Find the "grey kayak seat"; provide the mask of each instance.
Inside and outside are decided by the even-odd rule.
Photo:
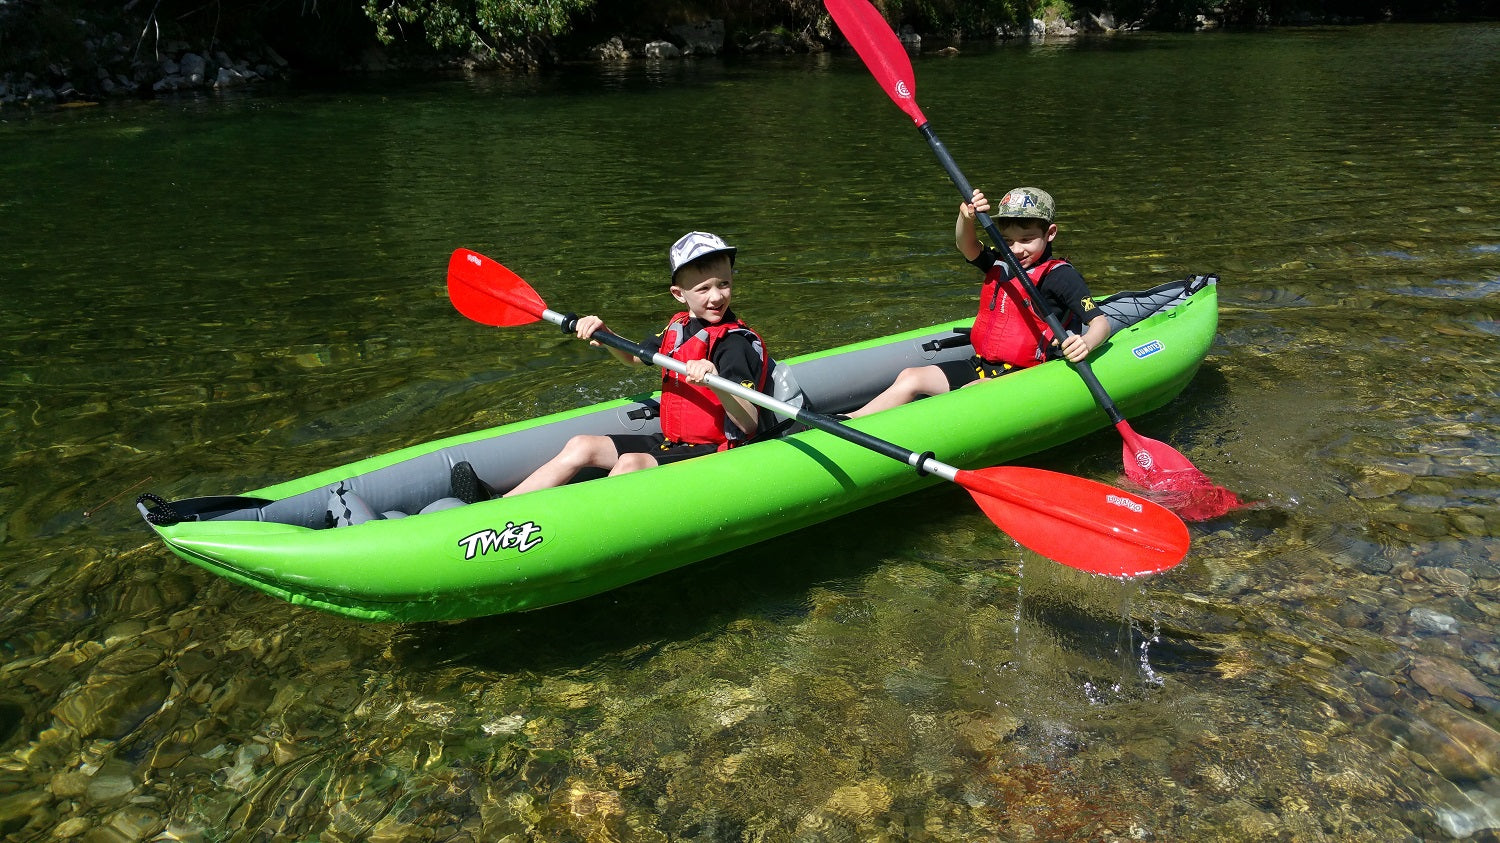
[[[327,526],[333,527],[352,526],[375,520],[381,520],[384,516],[377,515],[365,500],[347,488],[346,483],[340,483],[329,495],[326,512]]]
[[[330,493],[325,514],[327,527],[351,526],[374,520],[394,520],[407,517],[407,513],[397,510],[389,510],[377,514],[369,504],[361,497],[347,488],[347,482],[342,482]]]
[[[768,378],[769,394],[774,398],[798,409],[812,412],[816,411],[807,395],[800,385],[791,366],[780,364],[773,359],[770,363],[772,368]],[[771,438],[783,436],[806,429],[806,425],[797,422],[795,416],[785,417],[767,410],[762,410],[760,414],[761,422],[758,438]]]
[[[428,504],[420,509],[417,514],[427,514],[446,510],[466,505],[460,498],[448,496],[438,499]]]

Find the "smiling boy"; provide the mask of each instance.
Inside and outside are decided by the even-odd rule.
[[[1057,235],[1054,199],[1038,188],[1018,187],[1004,195],[992,214],[1004,240],[1044,299],[1033,303],[1020,282],[1012,278],[1002,257],[978,239],[975,224],[977,213],[991,213],[990,204],[982,192],[975,190],[972,201],[961,203],[955,226],[955,244],[968,261],[986,274],[979,310],[970,333],[976,354],[972,359],[904,369],[889,388],[847,416],[856,418],[913,401],[919,397],[936,395],[1038,364],[1056,355],[1079,363],[1107,339],[1111,331],[1108,319],[1095,305],[1082,275],[1068,262],[1052,257],[1052,244]],[[1047,307],[1070,334],[1058,341],[1034,308]]]
[[[715,234],[694,231],[678,239],[669,250],[671,275],[670,294],[688,309],[675,315],[658,337],[661,352],[685,364],[687,375],[663,370],[660,434],[580,435],[572,437],[557,455],[504,495],[510,496],[566,484],[584,467],[597,467],[616,475],[703,455],[748,442],[758,430],[759,408],[743,399],[716,391],[702,383],[711,374],[763,391],[769,369],[767,351],[759,336],[735,316],[731,308],[736,250]],[[577,320],[576,336],[587,339],[606,326],[598,316],[589,315]],[[630,353],[607,347],[612,356],[629,365],[647,365]]]

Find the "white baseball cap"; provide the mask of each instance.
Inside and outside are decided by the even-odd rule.
[[[733,265],[737,249],[726,244],[723,239],[711,233],[698,231],[694,231],[680,237],[669,249],[669,260],[673,276],[684,265],[708,256],[727,252],[731,265]]]

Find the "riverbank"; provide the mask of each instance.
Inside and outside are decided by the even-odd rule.
[[[631,31],[581,30],[557,38],[538,35],[492,46],[481,53],[437,50],[417,39],[380,45],[370,21],[357,13],[330,14],[323,32],[311,36],[244,24],[163,30],[152,13],[145,28],[126,17],[134,1],[111,18],[71,18],[53,9],[11,0],[0,1],[0,110],[79,105],[115,98],[150,98],[182,92],[217,93],[277,80],[390,72],[477,72],[514,69],[532,70],[569,62],[667,61],[697,56],[814,53],[847,45],[825,14],[808,26],[773,25],[769,28],[716,19],[689,24],[644,26]],[[998,26],[981,38],[953,33],[918,32],[908,25],[900,27],[900,38],[912,52],[955,52],[980,41],[1051,40],[1114,35],[1150,28],[1140,21],[1121,22],[1108,13],[1073,14],[1070,6],[1046,3],[1026,26]],[[1250,25],[1348,25],[1369,20],[1301,12],[1293,19],[1244,21],[1225,17],[1223,10],[1181,18],[1174,27],[1203,30]]]
[[[653,33],[576,34],[564,39],[535,37],[482,54],[442,53],[411,44],[383,46],[373,43],[355,55],[340,55],[334,50],[285,58],[266,38],[256,37],[229,45],[215,33],[205,37],[164,39],[150,32],[131,32],[127,22],[70,21],[64,25],[78,28],[65,41],[75,46],[44,56],[40,49],[7,63],[33,67],[27,70],[0,65],[0,109],[86,104],[122,97],[149,98],[181,92],[219,92],[297,76],[366,74],[390,71],[478,71],[539,68],[574,61],[623,62],[673,60],[698,56],[814,53],[845,44],[826,16],[819,26],[796,30],[781,26],[765,29],[733,29],[720,19],[667,27]],[[1087,34],[1105,35],[1136,28],[1105,17],[1065,20],[1050,12],[1025,27],[1000,27],[992,34],[995,40],[1072,38]],[[911,51],[961,49],[959,37],[918,33],[908,26],[901,28],[901,38]],[[1200,28],[1216,26],[1216,21],[1202,20]]]

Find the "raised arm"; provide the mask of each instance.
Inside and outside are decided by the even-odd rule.
[[[955,224],[955,244],[966,260],[972,261],[980,255],[983,247],[976,230],[976,214],[980,212],[987,213],[990,206],[983,193],[976,188],[971,202],[960,203],[958,217]]]

